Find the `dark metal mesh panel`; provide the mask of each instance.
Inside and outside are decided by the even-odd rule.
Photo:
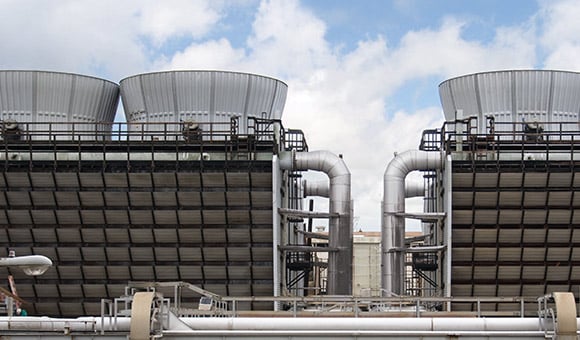
[[[181,162],[177,161],[102,161],[93,163],[60,161],[17,161],[1,161],[0,226],[0,256],[6,256],[9,248],[14,249],[17,255],[40,254],[50,257],[56,265],[43,276],[28,277],[17,270],[0,269],[0,277],[5,278],[10,274],[14,275],[19,295],[30,303],[25,306],[31,315],[72,316],[100,313],[100,298],[114,298],[123,294],[123,287],[130,281],[186,281],[218,294],[229,295],[272,295],[272,186],[271,161],[246,160]],[[196,305],[198,297],[184,297],[183,307]]]

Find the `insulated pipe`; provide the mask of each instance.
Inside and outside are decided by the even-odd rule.
[[[317,330],[348,331],[379,331],[384,330],[406,332],[434,332],[438,331],[445,332],[507,332],[540,331],[542,326],[540,318],[524,318],[516,317],[494,318],[437,317],[422,317],[418,318],[398,317],[358,318],[322,317],[310,319],[314,322],[305,322],[304,318],[260,318],[181,318],[182,322],[193,329],[200,331],[204,330],[253,331],[313,331]]]
[[[281,286],[281,277],[282,275],[281,270],[279,248],[281,244],[281,229],[280,216],[277,209],[283,207],[281,191],[278,189],[282,187],[282,177],[278,157],[274,154],[272,161],[272,192],[273,212],[272,210],[273,218],[273,235],[272,239],[273,253],[273,296],[275,297],[280,296]],[[280,302],[274,302],[274,311],[278,311],[280,308]]]
[[[329,213],[338,215],[339,217],[330,218],[329,225],[329,246],[338,250],[329,253],[327,295],[352,295],[352,240],[351,195],[351,175],[343,159],[328,151],[293,152],[284,152],[280,154],[280,168],[286,170],[305,171],[310,170],[321,171],[328,175],[330,182],[329,187]]]
[[[321,331],[330,331],[343,333],[352,332],[370,332],[374,331],[393,332],[392,335],[408,336],[415,333],[425,332],[424,336],[439,332],[450,332],[454,334],[460,334],[464,333],[468,336],[492,336],[496,333],[518,336],[518,332],[541,332],[541,336],[545,334],[543,330],[546,325],[542,318],[527,318],[515,317],[493,318],[437,317],[426,317],[414,318],[402,317],[352,318],[323,317],[311,318],[312,322],[305,322],[303,318],[271,317],[241,318],[205,318],[185,317],[180,319],[180,324],[171,321],[169,330],[164,331],[164,333],[182,332],[189,335],[188,332],[221,331],[234,332],[238,331],[285,332],[306,331],[310,332]],[[27,316],[29,317],[0,317],[0,332],[27,332],[81,332],[110,331],[116,328],[115,332],[129,332],[131,318],[127,317],[114,319],[106,317],[102,326],[100,317],[82,317],[75,319],[65,319]],[[576,325],[580,324],[580,319],[576,319]]]
[[[303,181],[303,195],[304,197],[313,196],[323,197],[328,198],[330,189],[328,183],[319,181],[315,182],[304,180]]]
[[[425,186],[423,181],[418,180],[414,180],[412,181],[406,181],[405,184],[405,198],[422,197],[425,195]]]
[[[405,219],[402,215],[405,211],[405,178],[410,171],[421,170],[433,170],[441,168],[442,158],[440,153],[436,152],[428,152],[415,150],[411,150],[396,155],[394,159],[390,162],[384,174],[384,191],[382,225],[382,287],[389,295],[392,293],[399,295],[403,294],[403,287],[402,282],[405,271],[403,253],[396,250],[404,248],[405,228]]]
[[[445,171],[443,179],[444,193],[444,211],[448,212],[445,221],[445,243],[449,248],[445,255],[444,280],[445,287],[444,288],[444,297],[451,297],[452,265],[452,253],[451,249],[452,241],[452,189],[452,159],[451,155],[447,155],[445,159]],[[451,303],[447,303],[447,310],[451,312]]]
[[[21,331],[28,332],[41,331],[60,332],[64,331],[77,332],[92,332],[104,330],[111,330],[115,328],[118,331],[129,331],[131,318],[125,317],[119,317],[115,319],[107,317],[103,318],[99,317],[80,317],[75,319],[71,318],[64,319],[58,318],[28,316],[24,317],[16,317],[0,317],[0,332],[11,331]]]

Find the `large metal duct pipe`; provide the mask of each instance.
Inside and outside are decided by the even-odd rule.
[[[330,334],[341,338],[346,334],[376,337],[380,336],[397,338],[414,336],[430,338],[435,337],[439,338],[455,336],[494,338],[495,337],[510,338],[544,338],[546,327],[553,327],[551,323],[547,324],[540,318],[502,317],[496,318],[428,317],[413,318],[405,317],[380,317],[362,318],[320,317],[310,319],[315,322],[305,322],[303,318],[271,317],[234,318],[216,317],[190,317],[178,318],[171,316],[170,329],[162,331],[164,335],[198,336],[202,334],[215,337],[222,333],[225,336],[240,333],[247,337],[267,334],[286,335],[298,332],[303,335],[326,337]],[[47,333],[82,332],[81,334],[92,334],[92,338],[98,338],[96,332],[104,330],[105,337],[129,333],[131,317],[108,318],[94,317],[82,317],[75,319],[65,319],[29,316],[27,317],[0,317],[0,332],[11,332],[34,333],[35,337],[40,338]],[[571,327],[580,325],[580,319],[571,318]]]
[[[405,182],[405,198],[423,197],[425,194],[425,186],[424,182],[420,180],[416,180],[410,181],[409,180]]]
[[[303,195],[305,198],[311,196],[315,196],[329,198],[330,190],[329,183],[325,182],[315,182],[311,181],[303,180]]]
[[[287,331],[312,331],[321,330],[341,332],[356,331],[389,331],[398,332],[399,336],[404,337],[405,332],[452,332],[456,334],[463,332],[472,332],[472,336],[481,336],[482,332],[525,332],[542,331],[541,318],[524,318],[516,317],[494,318],[437,317],[422,317],[418,318],[398,317],[358,318],[323,317],[313,318],[311,322],[305,322],[303,318],[289,318],[285,317],[273,318],[243,318],[181,318],[183,322],[196,331]]]
[[[351,206],[351,174],[342,158],[328,151],[294,152],[280,153],[280,167],[285,170],[304,171],[311,170],[323,172],[328,175],[330,182],[329,195],[329,213],[338,215],[338,217],[331,217],[329,223],[329,247],[337,250],[329,253],[327,295],[352,295],[352,229]]]
[[[90,332],[92,333],[103,330],[111,330],[115,329],[120,332],[129,331],[131,319],[130,317],[118,317],[114,319],[108,317],[104,318],[98,317],[56,318],[28,316],[23,317],[17,316],[8,317],[2,316],[0,319],[0,332],[4,333],[8,331],[15,331],[35,333],[44,332]]]
[[[399,295],[403,293],[404,258],[404,254],[400,250],[404,248],[405,228],[405,219],[402,215],[405,211],[405,178],[411,171],[420,170],[433,170],[441,168],[442,160],[441,154],[437,152],[428,152],[415,150],[411,150],[396,155],[394,159],[389,163],[384,175],[384,194],[382,224],[382,288],[389,294],[393,293]]]

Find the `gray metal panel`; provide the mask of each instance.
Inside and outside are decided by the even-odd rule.
[[[513,76],[515,80],[516,108],[516,122],[524,121],[533,121],[535,120],[545,122],[549,121],[548,117],[551,82],[551,72],[545,71],[522,71],[518,72],[514,72]]]
[[[252,92],[264,93],[267,95],[250,97],[248,105],[248,112],[252,115],[259,117],[275,119],[281,119],[282,115],[282,112],[286,98],[287,88],[285,84],[281,82],[267,82],[261,81],[259,76],[255,75],[251,76],[252,86]],[[266,116],[262,116],[262,112],[266,112]]]
[[[144,122],[153,123],[177,123],[181,121],[190,121],[220,123],[229,123],[231,117],[240,117],[240,133],[247,132],[246,122],[248,117],[272,118],[277,119],[281,118],[287,91],[287,85],[278,80],[253,74],[217,71],[172,71],[166,72],[142,74],[123,79],[121,83],[121,90],[127,121],[138,123]],[[147,126],[148,131],[160,131],[161,125]],[[175,126],[167,127],[174,130]]]
[[[110,132],[117,108],[119,96],[119,85],[102,79],[80,75],[67,73],[36,71],[0,71],[0,120],[13,119],[20,123],[41,123],[45,122],[56,123],[52,125],[52,130],[70,130],[72,126],[58,123],[84,123],[104,122],[108,124],[98,127],[99,131]],[[49,129],[47,124],[25,126],[25,130],[36,131],[40,129]],[[80,124],[75,126],[76,131],[83,130],[94,131],[95,126]],[[66,139],[71,138],[64,135],[59,139]]]
[[[440,84],[440,96],[446,120],[450,120],[461,119],[465,117],[477,116],[479,111],[478,109],[475,83],[476,77],[475,75],[469,75],[449,80]],[[463,116],[456,116],[456,110],[463,110]]]
[[[235,73],[218,72],[213,75],[214,79],[213,83],[214,95],[213,99],[214,103],[213,109],[214,113],[213,122],[220,123],[229,123],[231,117],[236,116],[244,118],[239,122],[242,127],[242,131],[246,131],[245,125],[248,114],[246,106],[246,94],[250,95],[255,92],[249,92],[248,87],[250,75]],[[268,94],[264,93],[263,95],[268,96]],[[254,90],[250,87],[250,91]]]
[[[477,75],[481,106],[481,118],[488,116],[492,116],[498,121],[508,122],[513,121],[512,110],[512,93],[511,89],[512,79],[512,74],[509,72],[499,72],[495,73],[485,73]]]
[[[36,120],[39,122],[67,122],[69,119],[69,113],[72,114],[70,105],[73,94],[73,82],[74,76],[66,74],[54,73],[38,73],[36,76],[36,94],[37,116]]]
[[[554,73],[552,108],[552,122],[575,122],[579,120],[580,100],[580,84],[578,84],[577,75],[573,73],[568,73],[561,72],[557,73]],[[571,130],[576,128],[572,126],[564,126],[563,130],[567,128]],[[575,110],[571,110],[571,108],[578,108]]]
[[[524,118],[527,122],[536,120],[543,122],[575,122],[579,121],[580,99],[580,73],[557,71],[535,70],[510,70],[472,74],[450,79],[440,84],[439,91],[444,113],[447,120],[453,120],[457,110],[463,110],[463,117],[478,116],[481,121],[486,116],[494,116],[497,122],[521,122]],[[546,131],[560,130],[560,126],[545,126]],[[483,124],[480,124],[480,132],[483,132]],[[572,129],[565,125],[564,129]]]
[[[202,121],[204,117],[208,117],[211,109],[211,76],[208,72],[186,73],[178,72],[180,73],[175,73],[175,79],[177,99],[178,114],[185,120]]]
[[[33,121],[33,94],[34,90],[33,81],[33,77],[34,73],[28,72],[4,71],[6,72],[0,72],[0,108],[3,119],[15,117],[13,119],[24,121]]]
[[[451,89],[451,83],[448,81],[439,84],[439,93],[442,106],[444,114],[446,120],[450,120],[454,119],[455,105],[453,101],[453,97]]]
[[[142,123],[146,122],[146,116],[141,113],[146,112],[145,99],[142,95],[121,95],[123,107],[125,108],[125,116],[127,121],[134,122]],[[140,78],[136,77],[124,79],[123,84],[121,88],[121,93],[132,93],[136,94],[141,93],[141,85]],[[133,109],[130,112],[128,109],[129,107]]]

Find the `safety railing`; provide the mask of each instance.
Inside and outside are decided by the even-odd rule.
[[[352,317],[373,316],[379,316],[387,313],[418,317],[439,315],[444,316],[446,312],[442,312],[440,306],[447,304],[470,304],[476,307],[471,311],[460,311],[450,312],[456,315],[478,317],[502,316],[523,317],[525,304],[537,303],[537,299],[528,297],[421,297],[403,296],[381,297],[331,296],[283,297],[223,297],[222,301],[227,302],[230,307],[231,316],[250,316],[254,314],[262,314],[266,312],[256,312],[240,309],[239,305],[258,302],[277,302],[283,307],[283,311],[270,313],[281,316],[299,317],[306,316],[348,316]],[[485,310],[485,304],[498,304],[506,306],[500,311]],[[510,310],[508,306],[517,307]]]
[[[286,151],[293,150],[300,151],[300,152],[304,151],[308,151],[308,147],[305,136],[302,130],[293,129],[284,130],[283,139],[283,146]]]
[[[22,123],[9,120],[0,122],[0,145],[4,146],[5,150],[12,149],[24,150],[29,149],[53,148],[57,146],[73,146],[83,147],[89,145],[102,145],[106,146],[125,145],[157,145],[200,146],[225,146],[227,150],[252,152],[258,148],[268,149],[274,152],[293,149],[300,151],[308,151],[308,146],[302,130],[284,129],[280,120],[273,120],[251,117],[244,122],[240,122],[239,118],[235,117],[226,122],[195,122],[189,121],[177,122],[158,122],[154,123],[140,122],[114,122],[110,123],[98,122],[38,122]]]
[[[137,290],[155,291],[160,297],[172,312],[180,316],[195,317],[236,317],[269,316],[299,317],[312,316],[355,317],[386,316],[427,317],[441,316],[490,317],[499,316],[522,317],[529,316],[552,317],[546,314],[549,309],[541,303],[537,313],[525,315],[526,306],[539,304],[540,299],[532,297],[442,297],[394,296],[373,296],[386,292],[368,290],[367,296],[335,296],[325,295],[274,297],[270,296],[220,296],[184,282],[132,282],[126,289],[125,296],[112,300],[103,300],[101,318],[111,318],[114,325],[115,318],[130,309],[131,297]],[[181,301],[183,288],[189,291],[200,298],[197,305]],[[449,304],[472,305],[474,309],[462,311],[451,308],[451,312],[447,312],[441,307]],[[266,310],[254,310],[250,308],[255,303],[272,306],[276,303],[282,308],[278,311]],[[496,310],[489,310],[484,307],[492,304],[503,306]]]
[[[576,122],[496,122],[489,117],[484,123],[478,121],[474,116],[463,120],[445,122],[441,129],[424,130],[419,149],[427,151],[438,151],[443,150],[447,153],[464,152],[485,155],[499,160],[499,154],[518,151],[549,159],[549,154],[555,152],[559,153],[572,152],[580,145],[580,124]]]
[[[538,316],[540,319],[540,324],[545,334],[545,338],[551,338],[555,334],[556,320],[555,308],[554,303],[554,299],[552,295],[548,294],[537,299],[538,307]]]
[[[158,122],[154,123],[140,122],[114,122],[110,123],[102,122],[91,123],[85,122],[70,123],[66,122],[23,122],[4,121],[0,122],[0,139],[5,143],[16,143],[58,141],[81,141],[104,142],[129,141],[156,142],[163,142],[172,141],[188,143],[220,142],[231,140],[232,136],[247,135],[254,136],[256,140],[274,141],[274,129],[272,120],[267,122],[253,118],[248,119],[246,132],[240,132],[238,118],[233,118],[228,122]]]

